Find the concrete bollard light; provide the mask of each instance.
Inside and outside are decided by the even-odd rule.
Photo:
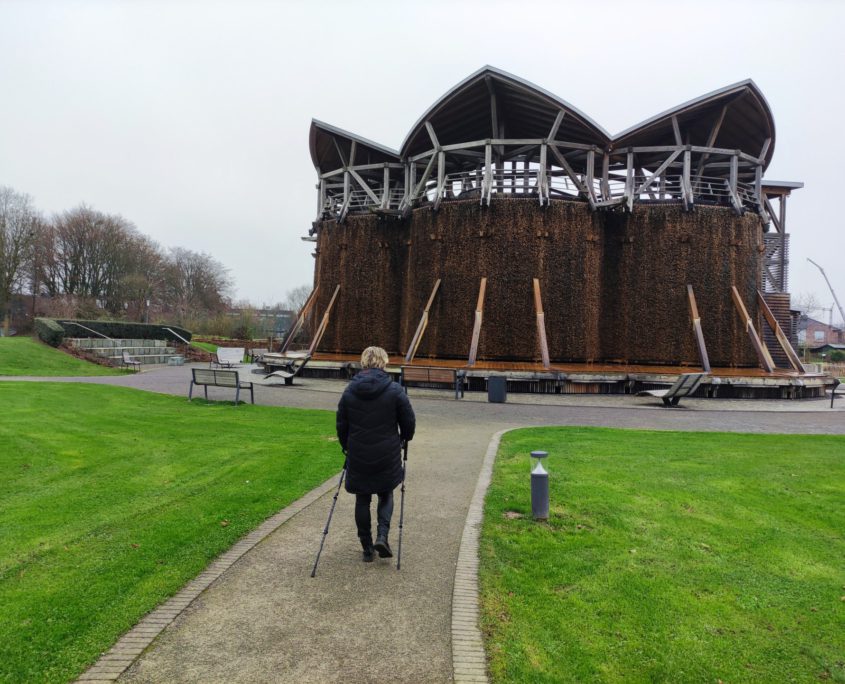
[[[531,497],[532,515],[534,519],[543,520],[547,520],[549,516],[549,476],[547,471],[543,467],[542,460],[548,456],[547,451],[531,451],[531,458],[537,460],[531,472]]]

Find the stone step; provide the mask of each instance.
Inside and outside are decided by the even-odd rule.
[[[105,357],[121,357],[124,350],[131,356],[160,355],[173,355],[177,354],[176,348],[172,347],[110,347],[108,348],[88,348],[86,351]]]
[[[68,338],[73,347],[95,354],[107,360],[115,366],[121,366],[123,352],[127,353],[136,360],[145,365],[154,364],[167,364],[172,363],[171,359],[182,358],[177,349],[166,340],[120,339],[90,338]]]
[[[171,347],[172,343],[167,340],[141,339],[108,339],[96,337],[97,338],[67,338],[71,345],[77,348],[82,349],[113,348],[154,348]]]

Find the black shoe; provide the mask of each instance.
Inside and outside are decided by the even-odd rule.
[[[393,556],[392,552],[389,546],[386,536],[382,536],[378,536],[374,545],[374,549],[378,552],[379,557],[384,558],[389,558]]]
[[[371,545],[370,547],[364,549],[362,553],[362,558],[363,562],[368,563],[373,562],[374,558],[374,549]]]

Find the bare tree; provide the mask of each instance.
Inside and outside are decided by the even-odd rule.
[[[231,284],[227,269],[223,265],[208,254],[194,252],[184,248],[172,248],[166,260],[163,278],[164,300],[177,316],[180,322],[191,316],[201,313],[215,313],[225,308],[226,300]]]
[[[15,192],[11,187],[0,186],[0,311],[4,318],[4,325],[7,326],[9,304],[13,293],[19,289],[26,273],[38,217],[29,195]]]
[[[791,304],[793,309],[798,310],[810,317],[814,317],[816,314],[824,309],[817,295],[813,292],[801,292],[793,297]]]
[[[284,302],[282,304],[282,308],[298,313],[305,304],[313,288],[307,285],[302,285],[289,290],[286,294]]]

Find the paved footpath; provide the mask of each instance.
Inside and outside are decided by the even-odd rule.
[[[510,427],[537,425],[588,425],[658,429],[845,434],[845,409],[830,410],[824,400],[796,402],[685,400],[685,408],[663,409],[650,399],[630,397],[575,397],[510,395],[507,404],[487,404],[479,394],[457,403],[445,392],[412,389],[411,396],[419,427],[409,453],[402,571],[397,573],[394,562],[378,559],[373,564],[362,564],[353,521],[353,496],[341,493],[316,579],[309,576],[331,501],[331,491],[297,514],[242,557],[191,604],[120,679],[126,682],[388,682],[452,682],[451,607],[456,561],[467,512],[490,438],[495,432]],[[335,409],[343,383],[305,378],[293,387],[256,387],[258,404]],[[127,386],[185,396],[191,372],[184,367],[155,369],[132,376],[65,379]],[[399,504],[398,489],[392,541],[395,551]],[[226,393],[213,391],[211,398],[231,399]]]

